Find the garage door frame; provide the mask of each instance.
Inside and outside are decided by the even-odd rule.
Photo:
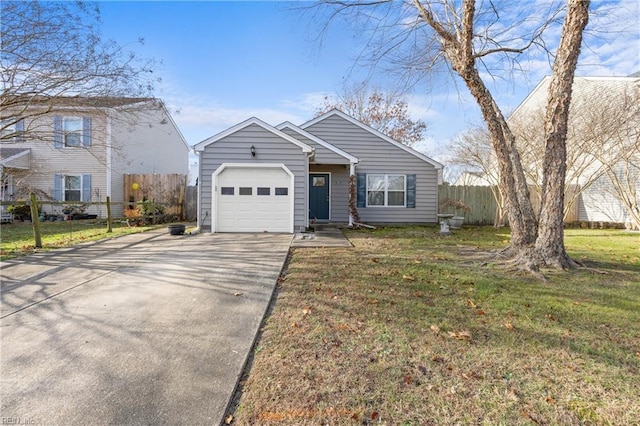
[[[211,220],[213,233],[219,232],[218,219],[218,214],[217,210],[219,193],[218,188],[218,177],[224,170],[232,168],[258,169],[260,168],[281,169],[289,176],[290,218],[289,233],[294,233],[295,209],[295,176],[283,163],[222,163],[212,175],[212,216]]]

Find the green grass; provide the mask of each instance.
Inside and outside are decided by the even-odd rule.
[[[250,372],[242,381],[242,393],[234,414],[236,424],[378,424],[403,425],[456,424],[638,424],[640,412],[640,234],[610,230],[567,230],[566,247],[585,267],[573,271],[548,273],[546,282],[507,269],[489,256],[489,250],[505,247],[509,238],[508,229],[467,228],[442,238],[435,227],[411,227],[347,232],[353,249],[294,249],[287,273],[278,290],[276,302],[259,339]]]
[[[115,237],[128,234],[142,232],[159,227],[157,226],[128,227],[126,223],[120,222],[114,223],[112,227],[113,233],[107,233],[107,227],[105,221],[81,220],[79,221],[40,222],[41,237],[43,248],[36,251],[43,251],[72,246],[80,243]],[[0,230],[0,259],[4,260],[36,252],[33,231],[31,222],[15,222],[10,224],[2,224]]]

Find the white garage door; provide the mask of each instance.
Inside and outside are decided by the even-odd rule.
[[[292,205],[291,201],[293,194],[290,175],[281,167],[226,167],[219,174],[216,180],[216,212],[217,232],[284,232],[289,233],[293,231]]]

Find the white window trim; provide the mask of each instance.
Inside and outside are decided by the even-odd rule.
[[[62,201],[65,202],[72,202],[70,203],[77,202],[85,202],[85,200],[83,200],[83,176],[82,174],[78,175],[74,175],[68,174],[70,175],[63,175],[62,178]],[[80,194],[80,199],[79,201],[75,200],[67,200],[66,180],[70,177],[77,177],[79,178],[80,186],[79,190]]]
[[[83,139],[84,125],[82,117],[72,116],[62,116],[62,146],[65,148],[83,148]],[[69,131],[65,130],[65,122],[72,121],[79,121],[80,125],[79,130]],[[73,133],[79,133],[79,144],[75,145],[67,145],[67,136]]]
[[[372,173],[367,173],[366,178],[366,188],[365,192],[366,206],[368,208],[406,208],[407,202],[407,175],[403,174],[394,174]],[[370,191],[369,186],[369,180],[370,176],[384,176],[384,187],[383,191],[384,195],[384,205],[369,205],[369,197],[368,195]],[[404,183],[402,192],[404,192],[403,203],[402,205],[388,205],[388,181],[389,177],[402,177]],[[392,190],[392,192],[401,192],[398,190]]]

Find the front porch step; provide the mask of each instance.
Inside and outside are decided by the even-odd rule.
[[[313,232],[319,231],[330,230],[336,230],[340,228],[340,224],[336,223],[317,223],[313,224],[310,224],[309,227]]]

